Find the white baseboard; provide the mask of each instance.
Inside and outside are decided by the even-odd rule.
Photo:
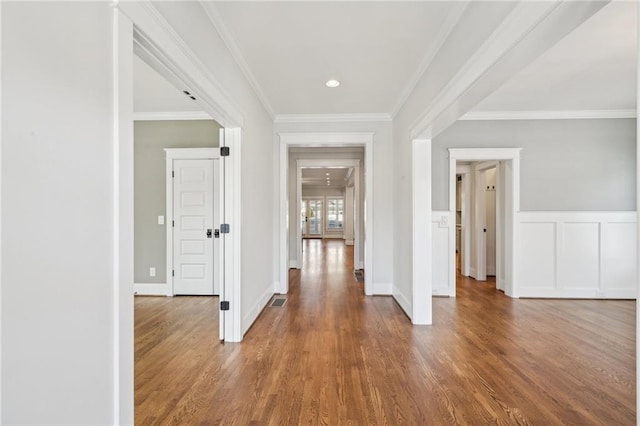
[[[547,287],[540,288],[521,288],[518,295],[519,298],[559,298],[582,299],[636,299],[636,292],[632,289],[612,289],[604,291],[593,289],[559,289]]]
[[[142,296],[170,296],[170,292],[168,291],[168,287],[167,283],[134,283],[134,294]]]
[[[349,239],[345,240],[345,244],[348,246],[353,246],[354,244],[354,240],[347,240]]]
[[[392,295],[393,293],[393,285],[390,283],[373,283],[373,294],[376,295]]]
[[[435,296],[450,296],[450,292],[448,288],[433,288],[432,291],[432,295]]]
[[[393,293],[392,295],[395,300],[400,306],[408,317],[412,319],[412,304],[406,296],[395,286],[393,286]]]
[[[244,335],[254,322],[265,307],[274,294],[272,286],[267,286],[267,288],[263,294],[251,309],[247,313],[243,318],[242,323],[243,324],[242,331],[242,335]]]
[[[290,260],[289,263],[289,268],[292,269],[297,269],[298,267],[297,260]]]

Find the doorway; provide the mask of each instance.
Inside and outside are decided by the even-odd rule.
[[[323,207],[324,201],[321,199],[301,199],[301,206],[300,217],[302,238],[323,238],[324,211]]]
[[[374,230],[373,226],[371,205],[373,197],[373,133],[347,132],[343,133],[311,132],[300,133],[294,132],[279,133],[279,158],[280,169],[279,184],[279,262],[278,280],[274,285],[276,293],[287,294],[289,287],[289,270],[294,261],[297,266],[301,250],[297,247],[301,242],[301,236],[296,238],[290,230],[294,230],[296,235],[303,228],[298,222],[300,207],[297,200],[301,199],[300,192],[296,192],[295,178],[290,173],[290,161],[289,150],[293,148],[363,148],[364,154],[364,175],[361,182],[364,197],[355,197],[362,200],[362,213],[355,216],[363,218],[358,228],[362,229],[361,246],[358,250],[362,263],[362,267],[366,269],[364,290],[366,295],[373,295],[373,286],[371,277],[375,275],[375,266],[373,248]],[[339,167],[351,167],[351,164],[344,164]],[[292,252],[297,253],[292,260],[291,256]],[[353,231],[359,232],[357,228]]]
[[[449,209],[453,217],[457,216],[458,192],[458,175],[461,182],[460,200],[461,230],[461,275],[471,276],[480,281],[486,280],[487,273],[494,272],[496,277],[496,287],[512,297],[518,297],[516,256],[514,251],[518,246],[518,235],[516,223],[516,215],[519,209],[519,148],[498,148],[494,149],[449,149],[450,155],[449,197],[450,203]],[[487,214],[487,197],[494,206],[495,215],[494,236],[487,237],[487,215],[491,219],[491,214]],[[449,276],[453,279],[450,296],[455,297],[455,262],[450,262],[453,266]],[[495,248],[495,256],[487,256],[487,239]],[[455,242],[457,227],[450,227],[450,240]],[[450,255],[454,260],[456,244],[452,244]]]

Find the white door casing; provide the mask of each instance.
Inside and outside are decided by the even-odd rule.
[[[504,289],[506,295],[513,297],[518,297],[518,280],[516,255],[515,251],[519,241],[519,233],[516,224],[516,216],[519,211],[520,189],[519,181],[520,157],[521,148],[481,148],[457,149],[449,148],[449,201],[449,209],[452,215],[455,209],[456,171],[457,161],[485,161],[479,165],[476,165],[476,169],[484,169],[496,166],[497,162],[501,163],[497,171],[499,180],[497,184],[501,192],[497,194],[498,200],[502,200],[502,205],[497,209],[501,211],[499,219],[502,224],[502,230],[496,242],[497,258],[499,259],[497,265],[497,287]],[[450,227],[451,239],[455,237],[455,228]],[[455,282],[450,287],[455,295]],[[455,248],[453,248],[450,256],[455,256]],[[450,276],[455,277],[455,271],[451,271]]]

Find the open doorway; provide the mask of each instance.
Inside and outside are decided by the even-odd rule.
[[[297,258],[289,264],[293,268],[301,268],[303,264],[304,238],[341,239],[345,245],[353,245],[353,265],[356,270],[363,269],[362,242],[362,223],[363,201],[361,197],[361,174],[362,150],[359,149],[349,153],[352,159],[314,159],[296,158],[295,188],[297,211],[297,222],[294,229],[299,229],[296,236]],[[294,157],[309,156],[308,152],[298,150],[290,154]],[[335,155],[340,151],[324,149],[323,156]],[[349,152],[342,150],[343,154]]]
[[[453,216],[460,219],[460,226],[450,227],[451,240],[456,241],[449,256],[455,257],[457,248],[460,258],[460,275],[470,276],[479,281],[485,281],[488,275],[496,275],[496,288],[513,297],[517,297],[516,269],[514,252],[517,244],[516,214],[519,208],[519,149],[450,149],[450,211]],[[454,265],[450,275],[454,281],[457,274],[456,262],[450,262]],[[452,288],[451,296],[455,296],[455,284]]]
[[[362,270],[357,268],[359,249],[362,245],[358,238],[354,238],[354,228],[359,227],[362,220],[359,215],[362,210],[354,194],[360,194],[360,179],[355,177],[360,173],[359,167],[314,167],[300,167],[300,177],[299,181],[300,197],[297,203],[300,207],[299,218],[301,245],[295,267],[299,270],[309,264],[305,260],[305,247],[309,247],[309,239],[333,240],[334,246],[339,242],[350,250],[344,252],[351,257],[349,263],[358,276],[363,274]],[[307,164],[309,160],[297,160],[298,165]],[[361,160],[355,159],[353,164],[359,164]],[[336,160],[331,160],[328,164],[336,164]],[[353,153],[359,155],[359,151]]]
[[[323,234],[329,234],[333,231],[326,226],[342,226],[342,231],[334,227],[333,234],[340,234],[346,244],[351,243],[345,219],[348,209],[352,207],[354,212],[353,237],[354,269],[366,269],[364,276],[364,290],[367,295],[373,294],[371,279],[373,272],[373,228],[371,218],[371,209],[366,209],[372,198],[372,133],[280,133],[280,140],[280,184],[280,279],[276,286],[276,292],[283,294],[288,293],[289,268],[299,268],[302,263],[304,222],[308,219],[308,215],[302,218],[303,190],[303,169],[328,169],[322,172],[325,178],[330,169],[353,175],[353,187],[345,186],[339,197],[322,196]],[[309,198],[319,200],[316,195]],[[353,198],[353,206],[348,205]],[[342,224],[337,223],[341,216]]]

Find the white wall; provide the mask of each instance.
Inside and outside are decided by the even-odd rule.
[[[2,424],[113,424],[114,367],[113,269],[113,186],[111,49],[112,45],[112,7],[107,3],[16,3],[2,3],[2,215]]]
[[[393,166],[391,162],[393,155],[393,148],[390,122],[341,122],[339,123],[276,123],[274,131],[275,135],[282,132],[375,132],[373,143],[373,200],[367,200],[367,206],[372,205],[373,231],[374,235],[365,237],[373,239],[373,245],[374,265],[366,265],[367,273],[371,273],[374,294],[391,294],[393,271],[393,233],[391,225],[394,219],[395,209],[392,202],[393,198]],[[277,158],[279,147],[279,139],[274,137],[272,158]],[[279,238],[275,238],[272,251],[279,253]],[[278,185],[274,185],[274,192],[279,198],[279,190]],[[362,188],[361,193],[364,197],[364,179],[362,179]],[[364,235],[364,223],[360,235]],[[363,161],[361,169],[365,169]],[[274,282],[279,280],[274,276]]]
[[[196,2],[155,2],[155,6],[199,59],[209,72],[220,82],[222,89],[241,111],[244,118],[242,140],[242,167],[241,184],[243,189],[242,196],[242,247],[241,260],[242,264],[241,289],[242,333],[246,332],[273,294],[273,277],[275,273],[277,250],[273,251],[274,229],[268,225],[274,223],[274,214],[277,203],[274,199],[272,190],[275,180],[275,167],[272,158],[273,121],[255,95],[253,90],[217,32],[213,27],[201,5]]]

